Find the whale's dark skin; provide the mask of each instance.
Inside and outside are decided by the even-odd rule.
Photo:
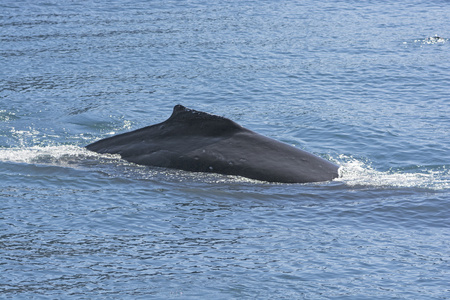
[[[178,169],[196,172],[210,172],[231,175],[236,175],[263,181],[285,183],[302,183],[328,181],[338,177],[338,166],[324,159],[289,145],[261,135],[249,130],[226,118],[186,108],[180,105],[176,105],[170,118],[161,123],[100,140],[85,147],[89,150],[101,153],[120,154],[123,159],[137,164]]]

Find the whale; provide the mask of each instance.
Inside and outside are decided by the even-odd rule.
[[[339,166],[325,159],[290,145],[262,135],[246,128],[227,118],[187,108],[181,105],[175,105],[171,117],[160,123],[99,140],[86,146],[88,150],[99,153],[118,154],[126,161],[141,165],[184,170],[192,172],[205,172],[239,176],[256,180],[277,183],[304,183],[330,181],[339,177]]]

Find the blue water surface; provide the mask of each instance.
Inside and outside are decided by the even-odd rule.
[[[244,1],[135,1],[5,0],[0,2],[0,297],[24,299],[59,298],[154,299],[450,299],[450,2],[444,1]],[[227,117],[254,131],[324,157],[340,165],[342,177],[331,182],[308,184],[273,184],[237,177],[136,166],[111,155],[100,155],[83,149],[84,145],[109,136],[164,121],[176,104]]]

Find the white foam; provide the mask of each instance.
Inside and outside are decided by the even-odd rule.
[[[428,44],[443,44],[447,42],[449,40],[441,37],[437,35],[434,36],[428,37],[424,39],[420,39],[414,40],[415,43]]]
[[[395,170],[389,171],[378,171],[374,169],[368,164],[354,158],[350,158],[343,155],[339,157],[341,167],[340,170],[341,177],[334,181],[343,181],[347,186],[388,187],[392,187],[407,188],[411,187],[433,189],[446,189],[450,188],[450,178],[448,170],[441,170],[437,171],[431,169],[422,171],[417,169],[412,172],[407,172]]]
[[[391,187],[408,188],[412,187],[439,190],[450,188],[450,170],[443,168],[438,170],[417,168],[413,171],[407,172],[395,170],[391,171],[379,171],[372,168],[370,164],[349,156],[340,155],[336,161],[341,166],[339,170],[341,176],[333,181],[339,181],[351,187]],[[97,166],[93,169],[109,165],[117,165],[125,167],[131,165],[120,159],[120,155],[100,154],[90,151],[82,147],[71,145],[62,145],[58,146],[38,146],[19,148],[14,148],[0,149],[0,161],[7,162],[48,165],[63,167],[80,168]],[[225,176],[227,177],[218,176],[205,178],[203,173],[194,175],[203,181],[212,180],[218,182],[224,181],[255,182],[254,180],[239,177]],[[179,176],[182,180],[191,172],[186,172],[177,170],[166,170],[166,176],[171,177]],[[162,171],[151,172],[147,169],[144,169],[147,176],[153,177]],[[133,173],[142,174],[143,170],[135,165]]]
[[[62,145],[60,146],[46,146],[44,147],[38,146],[19,148],[0,149],[0,161],[9,162],[33,164],[40,164],[60,166],[70,166],[72,167],[86,160],[104,157],[104,155],[100,155],[94,152],[89,151],[84,148],[72,145]],[[109,156],[117,160],[117,156]]]

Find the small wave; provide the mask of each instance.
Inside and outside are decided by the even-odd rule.
[[[369,164],[354,158],[341,155],[339,159],[341,167],[340,170],[341,177],[335,181],[340,181],[351,187],[361,186],[362,187],[385,187],[408,188],[420,188],[437,190],[441,190],[450,188],[450,173],[444,166],[438,170],[434,168],[427,168],[421,169],[418,167],[411,171],[405,172],[400,170],[380,171],[376,170]]]

